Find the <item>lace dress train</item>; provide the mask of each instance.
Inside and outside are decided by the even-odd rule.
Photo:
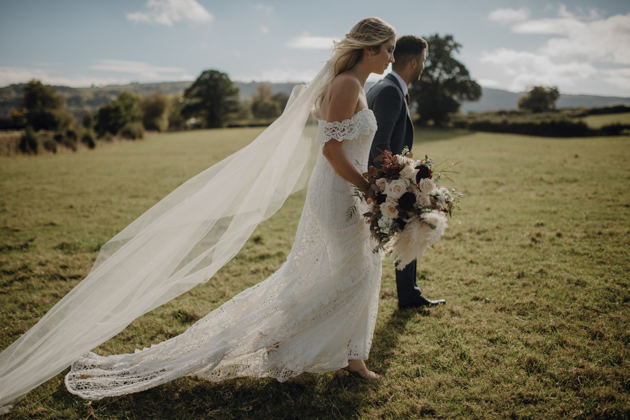
[[[328,123],[320,120],[317,138],[320,149],[309,184],[305,203],[292,250],[281,268],[264,281],[242,292],[197,322],[181,335],[131,354],[115,355],[104,357],[90,353],[74,363],[65,380],[68,391],[84,398],[93,399],[138,392],[186,375],[193,375],[212,381],[244,376],[260,378],[272,377],[282,381],[305,372],[327,372],[346,366],[349,359],[368,359],[378,308],[382,255],[371,252],[376,244],[371,238],[367,224],[356,215],[347,221],[344,213],[354,202],[352,185],[339,176],[321,153],[321,146],[327,141],[343,141],[343,149],[361,172],[366,170],[370,145],[376,129],[376,121],[371,111],[366,109],[355,114],[350,120]]]

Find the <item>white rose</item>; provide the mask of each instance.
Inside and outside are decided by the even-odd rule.
[[[397,205],[398,203],[398,199],[391,197],[392,196],[387,196],[386,198],[386,202],[391,202],[395,204],[393,205]]]
[[[398,211],[395,206],[396,205],[392,202],[385,202],[380,205],[380,209],[384,217],[391,219],[394,219],[398,217]]]
[[[409,179],[400,178],[387,183],[385,191],[387,195],[397,199],[401,197],[405,192],[410,183]]]
[[[384,191],[387,185],[387,181],[385,178],[381,178],[377,180],[376,180],[375,184],[380,188],[381,188],[381,191]]]
[[[420,192],[420,193],[416,195],[416,201],[419,207],[426,207],[431,205],[430,196],[424,192]]]
[[[409,164],[403,167],[403,168],[400,172],[400,176],[403,178],[408,179],[412,179],[416,172],[412,161],[412,164]]]
[[[420,180],[419,185],[420,190],[424,193],[429,194],[433,192],[435,190],[436,186],[433,180],[428,178],[424,178]]]

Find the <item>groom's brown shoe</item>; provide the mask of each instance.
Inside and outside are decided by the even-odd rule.
[[[402,311],[402,309],[417,308],[425,306],[435,306],[446,303],[445,299],[430,300],[421,295],[419,298],[413,300],[408,302],[403,303],[399,302],[398,306]]]

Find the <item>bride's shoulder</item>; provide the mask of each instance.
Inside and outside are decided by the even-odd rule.
[[[361,90],[361,84],[354,76],[342,73],[333,80],[330,87],[329,100],[327,110],[327,121],[342,121],[351,118],[355,112]]]
[[[343,72],[336,76],[333,80],[330,87],[331,93],[353,94],[354,92],[358,96],[361,90],[361,84],[357,78],[347,72]]]

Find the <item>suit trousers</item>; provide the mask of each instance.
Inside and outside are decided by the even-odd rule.
[[[403,270],[396,269],[396,282],[399,305],[404,305],[412,302],[421,296],[421,291],[416,282],[417,264],[417,260],[414,260],[406,266]]]

